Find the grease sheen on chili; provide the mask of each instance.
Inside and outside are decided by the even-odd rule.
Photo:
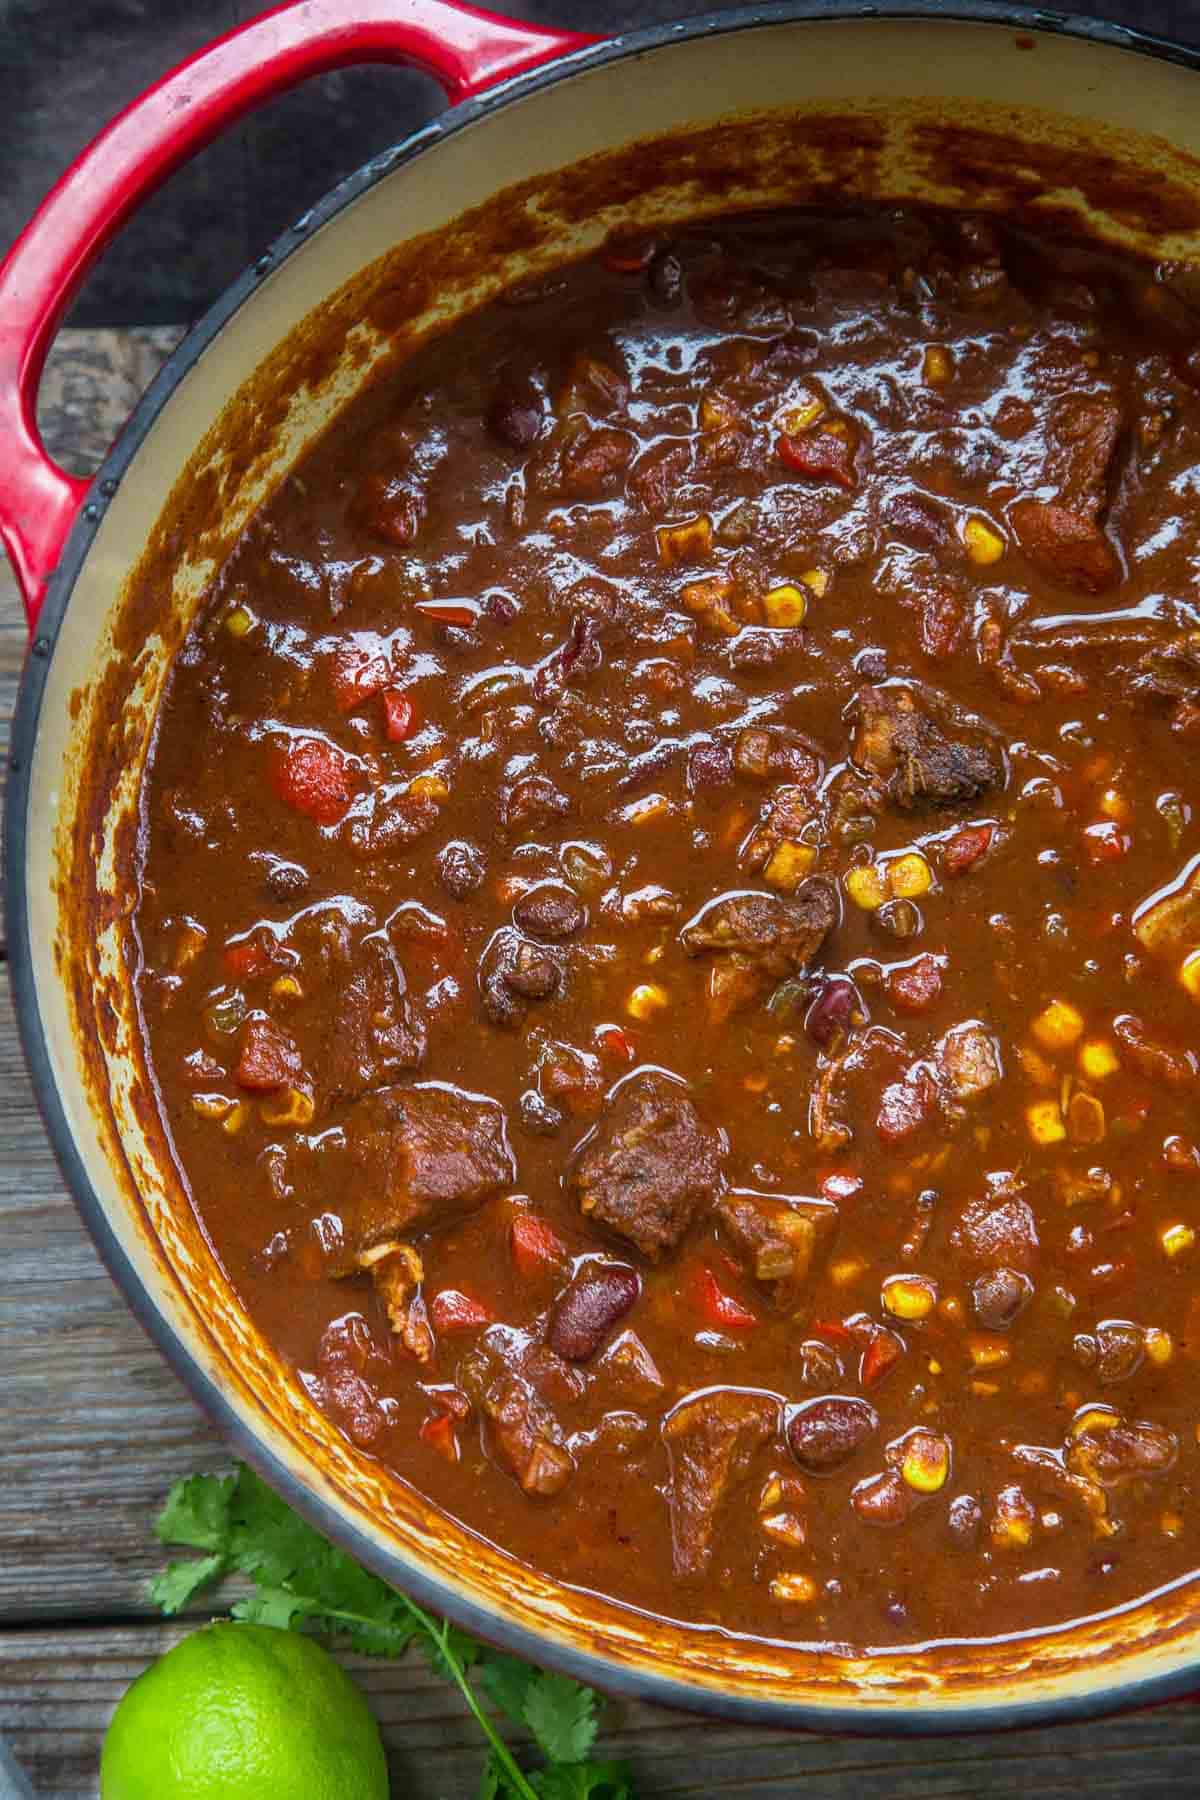
[[[1181,273],[967,215],[882,211],[777,213],[624,241],[447,329],[353,404],[243,535],[175,662],[145,785],[139,988],[163,1109],[196,1209],[236,1289],[322,1408],[357,1445],[473,1530],[555,1577],[662,1615],[760,1634],[867,1647],[1017,1632],[1124,1604],[1196,1568],[1200,1009],[1200,607],[1200,319]]]

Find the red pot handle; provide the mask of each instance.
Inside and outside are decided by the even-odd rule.
[[[181,163],[253,107],[313,74],[373,60],[416,66],[436,78],[452,104],[482,92],[489,86],[595,41],[587,36],[531,28],[449,0],[289,0],[191,57],[125,109],[71,165],[20,235],[0,268],[0,534],[17,574],[33,631],[49,577],[90,483],[67,475],[48,457],[36,427],[36,398],[44,361],[60,319],[84,275],[136,205]]]

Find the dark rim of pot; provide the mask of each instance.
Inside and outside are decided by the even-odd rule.
[[[623,33],[505,82],[429,123],[349,176],[291,227],[209,307],[157,374],[94,479],[49,584],[22,680],[13,727],[6,798],[5,887],[12,981],[19,1031],[48,1135],[74,1201],[105,1263],[137,1319],[229,1443],[295,1510],[381,1577],[474,1635],[518,1656],[558,1669],[607,1693],[764,1726],[904,1737],[1010,1729],[1091,1717],[1189,1694],[1200,1679],[1200,1659],[1157,1675],[1110,1684],[1099,1669],[1092,1690],[1052,1699],[938,1706],[915,1697],[907,1710],[854,1703],[802,1703],[737,1696],[637,1669],[523,1627],[468,1599],[400,1551],[388,1551],[362,1533],[350,1517],[315,1493],[271,1452],[213,1382],[151,1298],[113,1233],[76,1144],[55,1081],[32,968],[31,902],[25,879],[34,750],[49,668],[73,587],[110,501],[176,386],[263,282],[317,231],[390,173],[491,113],[572,76],[686,40],[802,21],[920,20],[998,25],[1022,33],[1061,36],[1200,69],[1200,51],[1108,22],[978,0],[913,0],[894,6],[839,0],[777,0]]]

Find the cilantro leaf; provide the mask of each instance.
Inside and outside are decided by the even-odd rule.
[[[216,1552],[224,1551],[228,1541],[230,1512],[236,1477],[198,1474],[175,1483],[155,1524],[156,1534],[161,1542]]]
[[[197,1591],[219,1577],[226,1570],[223,1556],[215,1554],[190,1560],[179,1560],[169,1563],[163,1572],[152,1580],[149,1587],[149,1598],[168,1616],[178,1613]]]
[[[628,1768],[624,1762],[599,1762],[559,1763],[533,1774],[530,1781],[539,1800],[636,1800]]]
[[[597,1733],[596,1707],[597,1697],[594,1691],[565,1676],[539,1671],[529,1687],[524,1699],[523,1716],[548,1762],[555,1763],[580,1763],[589,1755]]]
[[[537,1678],[537,1672],[532,1666],[517,1658],[497,1652],[487,1654],[480,1666],[480,1682],[492,1703],[514,1724],[525,1725],[525,1701],[531,1686]]]

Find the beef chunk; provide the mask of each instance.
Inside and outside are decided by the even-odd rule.
[[[944,1085],[945,1096],[950,1106],[976,1100],[1003,1079],[1003,1069],[996,1040],[988,1029],[979,1021],[968,1021],[953,1028],[940,1041],[937,1052],[938,1071]]]
[[[779,980],[806,969],[840,919],[840,906],[835,885],[823,877],[809,877],[792,896],[750,891],[726,894],[707,904],[681,931],[680,940],[693,956],[709,951],[745,957],[766,979]]]
[[[405,1351],[421,1363],[431,1362],[435,1348],[434,1334],[430,1325],[422,1291],[424,1270],[421,1258],[411,1245],[394,1241],[378,1244],[360,1254],[358,1266],[369,1273],[376,1291],[383,1303],[394,1336]]]
[[[967,1204],[951,1239],[979,1268],[1004,1269],[1021,1273],[1028,1272],[1036,1262],[1039,1249],[1039,1240],[1035,1216],[1029,1204],[1017,1194],[1009,1194],[999,1198],[979,1198]]]
[[[1191,631],[1174,636],[1166,642],[1145,652],[1136,663],[1131,691],[1143,700],[1167,704],[1194,700],[1200,696],[1200,631]]]
[[[1000,1331],[1008,1329],[1022,1313],[1033,1297],[1034,1287],[1028,1276],[1001,1265],[987,1271],[976,1278],[971,1287],[972,1304],[977,1322],[987,1331]]]
[[[1032,562],[1059,584],[1095,595],[1118,583],[1122,575],[1121,563],[1113,546],[1097,522],[1057,502],[1042,502],[1030,498],[1019,501],[1010,508],[1009,518],[1022,549]]]
[[[575,1168],[571,1181],[582,1213],[635,1246],[653,1263],[679,1243],[698,1212],[717,1198],[725,1186],[720,1162],[724,1145],[719,1134],[706,1127],[680,1085],[660,1075],[647,1073],[630,1079],[617,1090]]]
[[[491,938],[480,960],[478,982],[484,1011],[493,1024],[513,1028],[523,1019],[528,1003],[552,997],[560,991],[563,984],[563,966],[559,957],[543,945],[532,941],[513,928],[503,928]]]
[[[764,1396],[721,1388],[689,1399],[674,1409],[662,1428],[669,1462],[668,1500],[672,1530],[674,1574],[681,1580],[695,1580],[706,1574],[711,1558],[719,1508],[729,1491],[745,1473],[754,1454],[773,1436],[779,1424],[777,1403]]]
[[[365,938],[353,954],[332,1011],[331,1025],[325,1048],[324,1065],[333,1094],[355,1099],[367,1090],[419,1066],[426,1050],[425,1021],[405,993],[405,979],[385,933],[375,933]]]
[[[347,1165],[336,1204],[345,1222],[348,1246],[355,1255],[403,1234],[449,1223],[473,1211],[515,1177],[515,1167],[507,1139],[504,1112],[495,1102],[448,1086],[423,1084],[410,1087],[392,1086],[370,1091],[348,1109],[345,1128]]]
[[[482,886],[486,875],[486,864],[484,856],[477,846],[466,840],[450,840],[438,854],[437,863],[441,881],[452,898],[461,901],[466,900]]]
[[[302,1072],[301,1053],[291,1037],[269,1018],[261,1015],[252,1015],[242,1027],[235,1077],[240,1086],[251,1091],[271,1092],[297,1080]]]
[[[787,1309],[794,1307],[820,1248],[826,1251],[837,1227],[837,1208],[831,1202],[734,1190],[717,1203],[716,1214],[722,1233],[754,1279],[768,1291],[778,1306]]]
[[[1122,419],[1120,408],[1112,398],[1085,394],[1064,396],[1054,408],[1050,431],[1053,447],[1050,474],[1059,483],[1057,500],[1084,518],[1094,520],[1107,503],[1110,468],[1121,433]]]
[[[906,690],[868,687],[860,690],[853,756],[858,766],[887,783],[890,798],[907,810],[921,803],[948,804],[970,801],[1003,782],[1003,771],[998,757],[992,749],[949,738]]]
[[[549,1498],[562,1491],[574,1470],[573,1457],[561,1442],[561,1432],[551,1412],[524,1378],[511,1372],[498,1376],[485,1392],[480,1407],[490,1426],[492,1441],[498,1456],[530,1497]]]
[[[1068,1441],[1066,1449],[1067,1468],[1073,1473],[1096,1483],[1103,1488],[1118,1488],[1133,1480],[1164,1474],[1172,1468],[1178,1456],[1178,1439],[1166,1428],[1144,1421],[1117,1421],[1087,1429]]]

